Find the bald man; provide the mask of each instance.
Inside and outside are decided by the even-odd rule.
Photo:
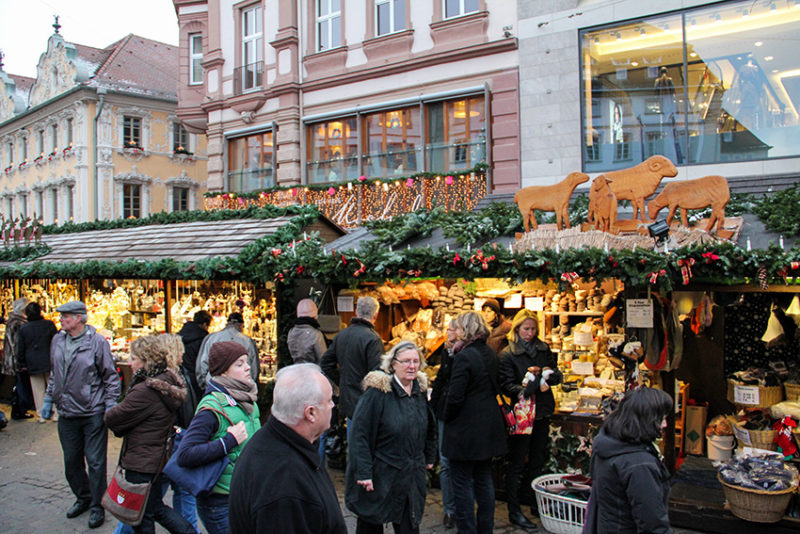
[[[316,304],[310,299],[302,299],[297,306],[297,316],[295,324],[288,334],[287,341],[289,351],[295,363],[312,363],[319,364],[322,356],[326,349],[326,345],[324,336],[317,321],[318,311]]]

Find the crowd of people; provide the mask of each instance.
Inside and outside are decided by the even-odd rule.
[[[426,353],[411,341],[402,341],[387,351],[374,327],[381,305],[369,295],[357,300],[355,316],[328,346],[317,321],[317,306],[307,298],[298,304],[296,323],[287,336],[293,362],[276,373],[270,414],[262,428],[258,401],[258,356],[242,328],[241,313],[230,314],[225,330],[208,335],[211,316],[203,310],[178,333],[139,337],[130,346],[131,383],[120,402],[120,381],[107,342],[87,321],[86,305],[76,300],[59,307],[61,331],[42,317],[38,304],[15,301],[3,348],[3,373],[9,352],[13,371],[34,386],[14,402],[23,416],[35,406],[42,422],[57,418],[67,480],[76,500],[66,514],[69,519],[89,511],[89,527],[96,528],[105,522],[103,497],[107,489],[107,430],[123,439],[116,474],[131,484],[151,484],[140,521],[134,526],[120,522],[115,533],[153,533],[157,522],[173,533],[197,533],[200,522],[208,534],[270,532],[347,533],[342,511],[325,463],[324,440],[332,421],[337,389],[339,415],[346,420],[348,446],[344,502],[357,517],[356,534],[380,533],[389,522],[397,534],[419,533],[426,499],[428,472],[439,462],[445,527],[461,533],[490,533],[494,527],[495,498],[492,459],[507,456],[506,491],[510,522],[529,531],[538,529],[521,508],[527,502],[532,515],[538,515],[530,482],[542,472],[549,456],[549,422],[556,406],[551,388],[563,380],[554,354],[540,338],[535,313],[522,308],[509,323],[495,300],[485,302],[482,312],[462,312],[447,325],[446,342],[431,358],[441,365],[431,388],[425,373]],[[589,532],[609,532],[609,524],[633,532],[670,532],[666,510],[667,474],[651,442],[663,431],[663,419],[673,404],[670,397],[657,389],[631,392],[607,420],[594,444],[592,477],[614,491],[593,491],[586,523]],[[497,400],[498,395],[536,405],[530,433],[509,436]],[[177,465],[191,473],[219,466],[207,488],[197,492],[161,472],[172,454]],[[168,486],[173,485],[172,507],[163,502]]]

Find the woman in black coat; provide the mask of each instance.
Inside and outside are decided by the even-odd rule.
[[[50,346],[52,338],[58,332],[55,324],[51,321],[43,318],[40,305],[36,302],[31,302],[25,308],[25,314],[27,318],[27,322],[21,326],[17,334],[16,351],[19,368],[28,370],[36,409],[37,412],[41,411],[45,392],[51,368],[50,353]],[[38,422],[43,423],[47,421],[40,416]]]
[[[526,398],[534,397],[536,405],[535,421],[530,435],[511,435],[508,440],[509,450],[506,478],[509,518],[512,523],[523,528],[533,529],[534,525],[521,512],[519,491],[531,492],[530,482],[540,474],[549,456],[549,434],[550,418],[556,408],[551,386],[561,383],[563,374],[558,370],[555,356],[546,344],[538,338],[538,324],[536,313],[523,308],[514,317],[507,347],[501,352],[499,365],[500,385],[502,392],[514,402],[518,401],[521,395]],[[539,373],[523,387],[523,379],[529,367],[539,367]],[[533,495],[528,495],[527,499],[534,503]],[[532,504],[532,512],[536,512],[535,504]],[[526,455],[528,459],[527,470],[525,462]]]
[[[489,332],[488,325],[478,312],[464,312],[455,318],[457,340],[454,349],[454,358],[444,413],[445,420],[442,452],[450,461],[450,469],[456,509],[456,522],[459,533],[489,533],[493,532],[494,508],[494,491],[491,467],[493,457],[505,454],[507,450],[505,425],[496,400],[498,378],[497,373],[497,356],[485,342]],[[477,518],[474,512],[475,501],[478,505]]]
[[[426,491],[426,468],[431,469],[435,460],[435,420],[427,404],[427,376],[420,371],[425,364],[415,343],[402,341],[381,357],[380,369],[367,374],[363,382],[365,391],[360,397],[353,416],[348,453],[345,500],[348,508],[358,515],[356,534],[383,533],[383,523],[392,522],[396,534],[417,534],[424,510]]]
[[[591,474],[592,486],[583,532],[589,534],[616,533],[621,532],[667,534],[672,534],[668,516],[669,474],[653,444],[654,440],[661,436],[666,426],[666,416],[673,407],[672,398],[664,391],[648,388],[629,391],[614,412],[609,415],[592,444]]]

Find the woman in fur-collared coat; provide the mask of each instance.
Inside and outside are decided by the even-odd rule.
[[[355,408],[349,444],[345,502],[348,508],[358,515],[357,534],[383,532],[383,523],[393,523],[395,533],[418,533],[424,508],[426,491],[426,470],[431,468],[435,459],[435,419],[427,404],[427,376],[420,370],[425,364],[416,345],[410,342],[401,342],[381,358],[380,369],[367,374],[363,382],[365,391]]]

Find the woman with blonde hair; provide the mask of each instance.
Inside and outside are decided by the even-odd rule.
[[[508,440],[509,449],[506,479],[507,501],[510,522],[520,527],[532,530],[537,527],[521,512],[520,493],[527,491],[522,500],[531,501],[531,514],[538,515],[530,484],[533,478],[539,476],[549,456],[549,422],[555,408],[555,402],[551,386],[561,383],[562,373],[558,370],[555,356],[547,344],[537,337],[539,332],[537,313],[527,309],[521,309],[512,320],[512,328],[508,335],[509,344],[500,354],[499,372],[501,392],[515,403],[521,399],[535,398],[536,412],[531,434],[510,436]],[[536,377],[523,386],[523,379],[530,368]]]
[[[162,494],[158,489],[162,486],[162,475],[154,480],[166,462],[168,450],[167,441],[172,429],[175,413],[186,397],[186,385],[168,361],[168,354],[163,345],[155,336],[143,336],[131,342],[130,364],[133,375],[130,387],[123,401],[105,412],[104,420],[109,429],[123,439],[119,464],[125,470],[124,477],[131,483],[143,483],[153,481],[153,489],[149,494],[142,523],[132,530],[137,533],[154,533],[156,520],[171,533],[195,533],[194,527],[179,514],[163,503]]]
[[[464,312],[455,318],[456,340],[453,348],[454,358],[444,411],[444,432],[442,452],[450,461],[450,469],[456,508],[456,522],[459,533],[489,533],[493,532],[494,512],[494,491],[491,468],[492,457],[506,454],[507,449],[504,423],[496,401],[498,389],[498,362],[495,352],[485,343],[490,330],[479,312]],[[477,519],[474,510],[475,501],[478,505]]]
[[[345,498],[347,507],[358,515],[356,534],[383,533],[383,523],[392,522],[396,534],[418,533],[424,509],[426,492],[426,468],[431,469],[435,460],[435,419],[427,404],[427,375],[420,371],[426,366],[418,348],[413,342],[402,341],[381,357],[380,368],[367,374],[363,381],[364,391],[357,404],[352,421],[351,439],[349,443]]]

